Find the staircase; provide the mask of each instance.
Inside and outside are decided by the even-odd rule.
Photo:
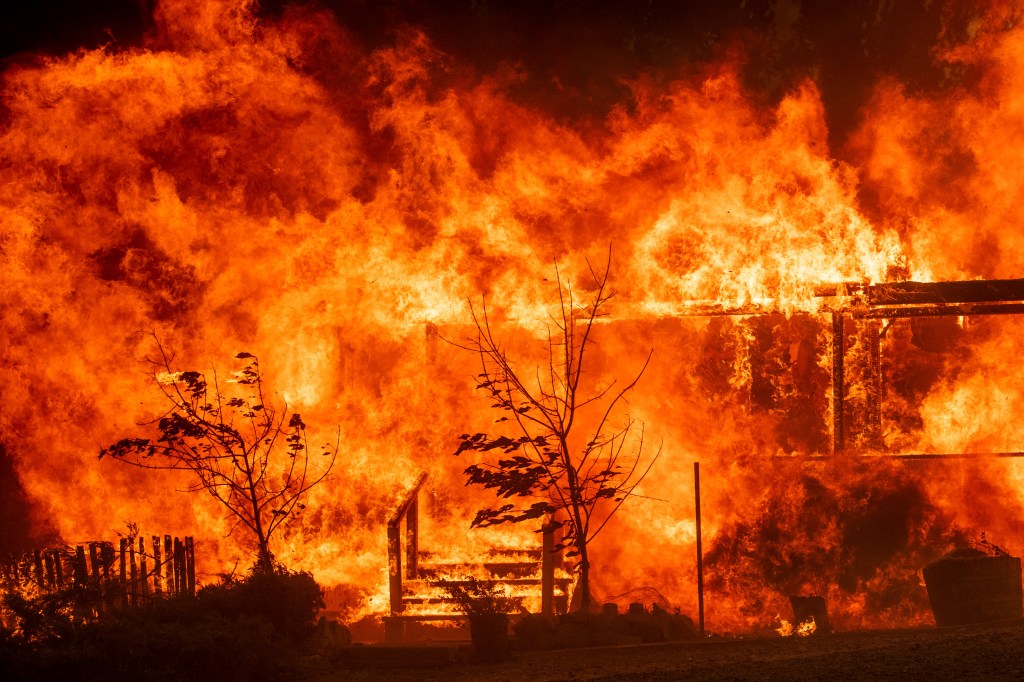
[[[568,610],[568,593],[573,580],[561,566],[561,553],[555,551],[555,528],[548,520],[542,528],[542,547],[522,550],[491,550],[486,552],[481,563],[467,563],[438,560],[437,554],[419,548],[419,519],[418,496],[427,476],[425,471],[408,492],[387,524],[389,575],[389,615],[384,617],[386,642],[404,641],[406,622],[457,621],[465,618],[446,597],[438,581],[466,584],[460,577],[473,576],[482,584],[497,587],[510,586],[522,609],[536,608],[539,599],[539,611],[546,614],[563,613]]]

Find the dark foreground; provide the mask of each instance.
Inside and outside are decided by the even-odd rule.
[[[724,681],[741,680],[925,680],[931,682],[977,680],[1024,680],[1024,620],[953,628],[850,632],[801,638],[726,639],[587,649],[516,653],[510,661],[497,664],[459,663],[430,668],[384,669],[380,667],[324,671],[309,678],[320,682],[372,680],[516,682],[551,682],[561,680],[643,681],[678,680]],[[408,658],[382,648],[380,665],[394,664],[398,658],[408,662]],[[372,662],[372,658],[364,657],[364,665]]]

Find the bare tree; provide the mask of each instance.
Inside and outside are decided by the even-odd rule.
[[[582,610],[590,609],[589,545],[649,472],[661,451],[656,452],[645,468],[640,466],[644,444],[643,425],[620,411],[628,393],[634,389],[650,362],[653,349],[634,378],[622,387],[613,381],[603,386],[586,386],[585,371],[596,322],[607,313],[606,309],[614,294],[609,287],[611,249],[603,271],[596,271],[588,262],[594,293],[585,305],[579,305],[570,286],[564,282],[556,267],[559,306],[547,330],[547,365],[524,371],[514,364],[495,335],[484,304],[479,314],[471,305],[477,336],[458,345],[477,354],[482,367],[477,387],[493,399],[493,407],[506,413],[495,422],[512,428],[512,435],[462,434],[456,455],[471,451],[484,455],[483,461],[466,467],[467,483],[494,490],[499,498],[523,497],[535,500],[530,506],[509,503],[478,511],[471,526],[484,527],[508,522],[515,523],[556,513],[564,529],[562,547],[569,547],[566,557],[577,557]],[[581,439],[576,426],[589,418],[589,436]]]
[[[162,416],[139,426],[156,427],[157,438],[127,437],[101,450],[99,457],[108,456],[141,468],[191,471],[196,479],[187,490],[207,492],[226,508],[234,522],[229,533],[242,526],[254,536],[257,546],[256,571],[274,571],[271,538],[304,506],[300,499],[327,476],[335,461],[340,440],[322,447],[320,466],[313,466],[307,444],[307,429],[299,413],[288,413],[286,402],[278,409],[267,394],[257,357],[241,352],[236,358],[247,362],[223,383],[214,371],[211,382],[202,372],[173,370],[167,353],[158,340],[159,358],[148,360],[154,366],[153,379],[170,405]]]

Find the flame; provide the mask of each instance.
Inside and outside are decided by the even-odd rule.
[[[161,413],[160,395],[143,374],[153,332],[174,353],[174,368],[228,371],[240,349],[258,354],[270,385],[311,426],[311,444],[343,434],[341,462],[276,548],[280,559],[329,585],[348,586],[347,618],[387,611],[386,523],[402,491],[425,469],[432,474],[421,496],[421,544],[452,567],[477,561],[488,548],[522,550],[540,543],[532,527],[467,531],[486,494],[463,486],[463,462],[450,457],[459,433],[493,424],[490,408],[473,396],[474,361],[449,343],[472,333],[466,301],[485,297],[497,330],[523,362],[541,361],[555,268],[574,286],[612,243],[615,309],[600,328],[588,378],[599,384],[625,376],[654,347],[654,360],[628,409],[664,451],[655,471],[594,546],[593,590],[607,596],[650,584],[688,613],[697,610],[692,461],[702,462],[703,530],[714,628],[751,629],[782,608],[783,594],[815,588],[841,627],[928,623],[928,606],[915,571],[955,542],[982,528],[1011,549],[1024,508],[1020,460],[957,460],[931,464],[812,458],[830,450],[830,321],[816,288],[875,283],[1021,277],[1024,256],[1018,142],[1024,118],[1024,27],[1015,1],[973,10],[965,34],[948,29],[933,54],[957,85],[929,91],[883,77],[845,140],[829,133],[828,99],[813,79],[800,76],[769,101],[750,89],[743,60],[731,52],[715,62],[631,77],[621,103],[581,121],[559,116],[520,93],[524,74],[513,65],[481,72],[439,49],[423,29],[404,28],[372,51],[326,10],[292,8],[277,18],[259,18],[248,0],[159,0],[151,34],[137,47],[108,46],[12,62],[3,73],[0,142],[0,437],[38,524],[66,543],[110,536],[129,521],[154,532],[196,536],[200,572],[207,581],[248,561],[251,552],[211,499],[180,492],[188,483],[173,472],[140,472],[97,460],[96,451]],[[1021,339],[1012,320],[972,316],[941,332],[942,349],[924,349],[921,330],[899,321],[883,337],[885,394],[881,446],[864,437],[866,328],[850,332],[848,400],[852,451],[1009,452],[1024,450],[1019,420]],[[695,316],[730,311],[746,316]]]
[[[817,625],[813,616],[809,617],[809,619],[801,622],[794,628],[793,624],[777,615],[776,620],[779,626],[773,629],[782,637],[789,637],[793,636],[806,637],[815,633],[817,629]]]
[[[793,625],[788,621],[778,616],[775,617],[779,624],[775,631],[782,637],[791,637],[794,633]]]

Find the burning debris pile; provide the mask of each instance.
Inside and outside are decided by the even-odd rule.
[[[1023,273],[1018,132],[1023,120],[1024,33],[1019,2],[935,3],[930,65],[951,80],[934,88],[888,76],[871,84],[850,126],[830,130],[831,85],[816,82],[813,69],[781,70],[759,89],[740,33],[699,59],[613,75],[618,87],[602,107],[568,113],[530,87],[540,79],[572,92],[555,74],[540,78],[514,59],[473,63],[409,24],[369,39],[322,7],[285,3],[265,13],[246,0],[159,0],[137,42],[10,58],[3,71],[0,149],[0,464],[18,523],[5,522],[4,552],[105,537],[126,521],[197,539],[197,579],[211,578],[250,558],[215,503],[184,495],[175,471],[133,471],[97,460],[97,450],[164,409],[139,370],[156,334],[180,366],[212,371],[242,347],[260,355],[268,388],[311,424],[333,425],[331,432],[307,434],[311,444],[331,441],[339,424],[338,463],[278,538],[277,558],[333,586],[345,618],[388,612],[388,522],[400,494],[428,470],[420,502],[419,537],[450,564],[537,545],[535,528],[466,530],[490,493],[463,486],[464,462],[449,456],[461,433],[485,431],[495,417],[473,391],[474,362],[448,343],[472,327],[465,300],[485,296],[492,322],[510,348],[529,360],[544,355],[554,270],[574,285],[586,279],[586,261],[614,246],[614,305],[600,326],[589,378],[599,385],[654,356],[628,411],[664,449],[653,473],[593,546],[592,590],[598,598],[651,584],[685,612],[696,612],[692,462],[702,462],[710,614],[715,629],[766,627],[791,594],[822,594],[836,628],[928,622],[928,603],[917,571],[965,537],[985,529],[1013,550],[1024,509],[1024,470],[1013,456],[1024,449],[1017,321],[965,303],[940,325],[891,316],[835,319],[820,295],[823,284],[837,300],[882,284],[1013,280]],[[777,45],[816,15],[791,16],[767,2]],[[979,457],[906,461],[878,455],[966,453]]]

